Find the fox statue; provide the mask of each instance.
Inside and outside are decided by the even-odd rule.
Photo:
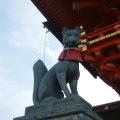
[[[44,64],[41,60],[39,60],[35,63],[33,67],[34,75],[34,83],[33,98],[33,102],[35,105],[48,98],[53,97],[58,98],[56,99],[64,98],[64,94],[68,97],[75,94],[76,95],[78,95],[77,87],[77,83],[79,78],[79,62],[82,62],[82,58],[80,53],[77,48],[79,43],[80,37],[81,32],[80,27],[76,27],[75,29],[71,30],[67,29],[69,28],[64,27],[62,31],[63,41],[64,49],[60,55],[58,59],[59,60],[49,71]],[[69,83],[70,89],[69,91],[67,84],[68,83]]]

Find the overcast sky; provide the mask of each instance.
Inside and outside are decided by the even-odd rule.
[[[32,99],[33,83],[33,64],[39,59],[44,60],[45,35],[46,34],[46,40],[45,58],[45,63],[48,68],[52,67],[57,61],[57,57],[58,57],[63,47],[57,39],[49,32],[45,33],[46,29],[43,28],[42,22],[47,21],[41,14],[30,0],[0,0],[0,120],[11,120],[16,117],[23,116],[25,111],[25,107],[33,105]],[[94,106],[119,100],[119,96],[114,90],[99,79],[94,79],[80,64],[80,74],[81,74],[78,85],[79,95],[80,95],[91,104]]]

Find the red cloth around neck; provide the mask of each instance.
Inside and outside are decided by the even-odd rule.
[[[59,61],[64,60],[71,60],[81,62],[83,62],[80,52],[78,49],[64,49],[61,53],[59,57],[58,58]]]

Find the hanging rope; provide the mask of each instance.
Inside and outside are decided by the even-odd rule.
[[[47,35],[48,29],[46,28],[45,36],[45,40],[44,49],[44,62],[45,64],[45,60],[46,56],[45,57],[46,51],[46,45]]]

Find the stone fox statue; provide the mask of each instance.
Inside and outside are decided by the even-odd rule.
[[[34,82],[33,99],[33,103],[36,104],[41,103],[39,102],[43,100],[52,97],[59,98],[63,98],[65,93],[66,97],[68,97],[73,94],[77,94],[78,95],[77,87],[77,83],[79,76],[79,62],[82,62],[82,59],[80,54],[77,48],[79,43],[80,35],[81,32],[79,27],[77,27],[73,30],[70,30],[65,27],[64,28],[62,32],[64,48],[63,52],[60,55],[58,59],[59,61],[48,71],[46,67],[42,61],[40,60],[39,60],[35,63],[33,67],[34,75]],[[70,90],[68,89],[67,84],[68,82],[70,86]]]

